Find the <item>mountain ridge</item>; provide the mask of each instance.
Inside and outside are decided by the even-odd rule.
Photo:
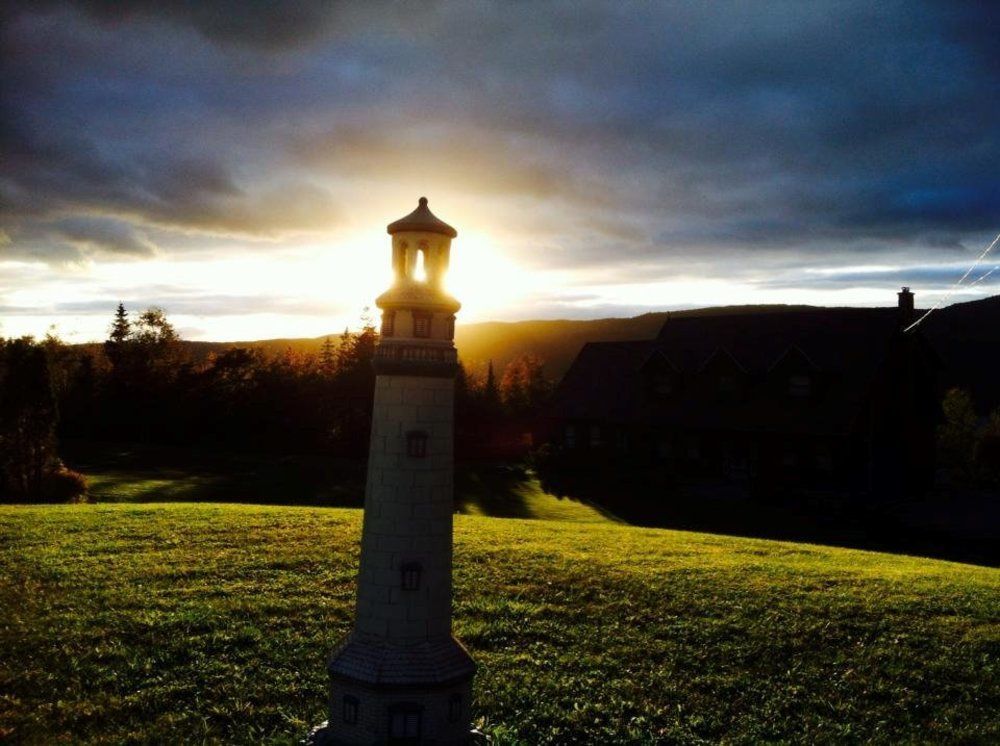
[[[522,355],[534,355],[541,359],[550,378],[559,380],[586,342],[655,339],[667,318],[707,316],[765,314],[842,309],[851,306],[826,306],[769,304],[717,306],[669,311],[652,311],[631,317],[608,317],[597,319],[548,319],[513,321],[488,321],[457,325],[456,344],[463,363],[472,372],[482,374],[491,360],[498,374],[512,360]],[[954,304],[936,310],[920,325],[943,358],[969,370],[977,390],[990,390],[988,368],[1000,365],[1000,352],[990,353],[991,345],[1000,349],[1000,295]],[[182,342],[198,361],[216,352],[235,347],[252,347],[275,353],[290,350],[303,353],[316,353],[327,338],[337,342],[341,335],[335,333],[313,337],[216,342],[186,341]],[[1000,396],[994,392],[986,397],[988,406],[1000,405]],[[85,343],[79,346],[99,348],[101,343]]]

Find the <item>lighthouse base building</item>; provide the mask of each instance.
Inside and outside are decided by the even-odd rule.
[[[422,197],[416,211],[387,227],[393,243],[394,285],[375,302],[383,312],[380,341],[375,354],[376,381],[365,502],[355,624],[351,633],[331,657],[328,668],[331,680],[329,722],[312,737],[316,744],[467,744],[470,739],[472,681],[476,668],[465,648],[451,635],[454,380],[458,362],[453,342],[455,314],[461,305],[441,288],[455,230],[435,217]]]

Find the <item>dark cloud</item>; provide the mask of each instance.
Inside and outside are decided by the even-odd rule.
[[[30,238],[55,221],[108,218],[131,224],[137,248],[146,227],[264,238],[328,229],[344,217],[334,200],[364,200],[370,190],[440,188],[478,200],[489,227],[532,238],[510,248],[538,266],[596,267],[610,260],[639,268],[724,270],[736,260],[765,267],[893,256],[915,262],[953,260],[995,226],[1000,212],[1000,96],[999,15],[990,4],[895,0],[885,2],[626,4],[591,2],[529,4],[209,3],[92,0],[74,4],[53,1],[10,5],[3,35],[4,67],[0,190],[10,251],[73,252],[66,234],[47,249]],[[127,252],[127,233],[101,250]]]
[[[96,145],[74,133],[55,133],[48,141],[41,133],[17,129],[8,119],[3,136],[3,158],[0,167],[0,199],[5,227],[11,240],[10,252],[26,248],[61,259],[67,258],[67,244],[71,249],[135,255],[151,254],[154,247],[136,228],[123,221],[222,235],[239,235],[265,238],[321,230],[337,222],[338,214],[328,190],[304,181],[275,184],[253,184],[247,189],[237,186],[228,168],[216,160],[146,152],[129,159],[103,154]],[[38,239],[47,236],[58,239],[44,247]]]
[[[9,15],[63,7],[74,7],[101,23],[114,26],[144,21],[161,21],[195,30],[206,38],[217,42],[273,50],[286,49],[321,38],[333,30],[341,3],[328,0],[283,0],[279,2],[264,0],[214,0],[210,2],[193,2],[186,0],[39,0],[25,2],[14,0],[6,8]]]
[[[140,257],[149,256],[155,253],[156,247],[142,234],[127,224],[117,221],[81,218],[69,218],[52,224],[52,232],[72,246],[85,253],[97,252]]]

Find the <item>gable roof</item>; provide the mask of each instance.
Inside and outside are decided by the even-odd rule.
[[[894,308],[861,309],[843,308],[798,310],[784,313],[753,313],[668,319],[655,340],[643,342],[590,343],[583,348],[557,389],[550,412],[554,417],[617,423],[661,423],[683,429],[823,433],[848,432],[857,420],[877,374],[899,333],[898,311]],[[642,364],[659,352],[689,381],[696,381],[703,366],[717,354],[729,355],[756,384],[749,395],[734,400],[697,386],[687,386],[666,397],[650,398],[642,378]],[[824,389],[817,397],[796,400],[775,396],[775,387],[763,386],[772,367],[792,350],[800,351],[824,379]]]
[[[642,403],[641,369],[654,349],[654,342],[650,341],[592,342],[585,344],[554,392],[548,411],[549,416],[564,419],[597,420],[612,423],[633,422],[639,414]]]
[[[663,325],[656,343],[682,369],[695,370],[719,348],[725,349],[749,373],[764,373],[792,346],[798,347],[820,370],[841,371],[861,365],[870,370],[881,359],[886,341],[898,330],[898,314],[895,308],[830,308],[792,311],[774,314],[753,313],[705,317],[671,318]]]

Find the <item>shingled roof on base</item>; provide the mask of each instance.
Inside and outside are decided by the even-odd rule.
[[[457,237],[457,231],[452,227],[435,216],[429,209],[427,205],[428,201],[426,197],[421,197],[417,208],[411,213],[387,226],[387,233],[392,234],[407,231],[419,231],[443,234],[453,238]]]

